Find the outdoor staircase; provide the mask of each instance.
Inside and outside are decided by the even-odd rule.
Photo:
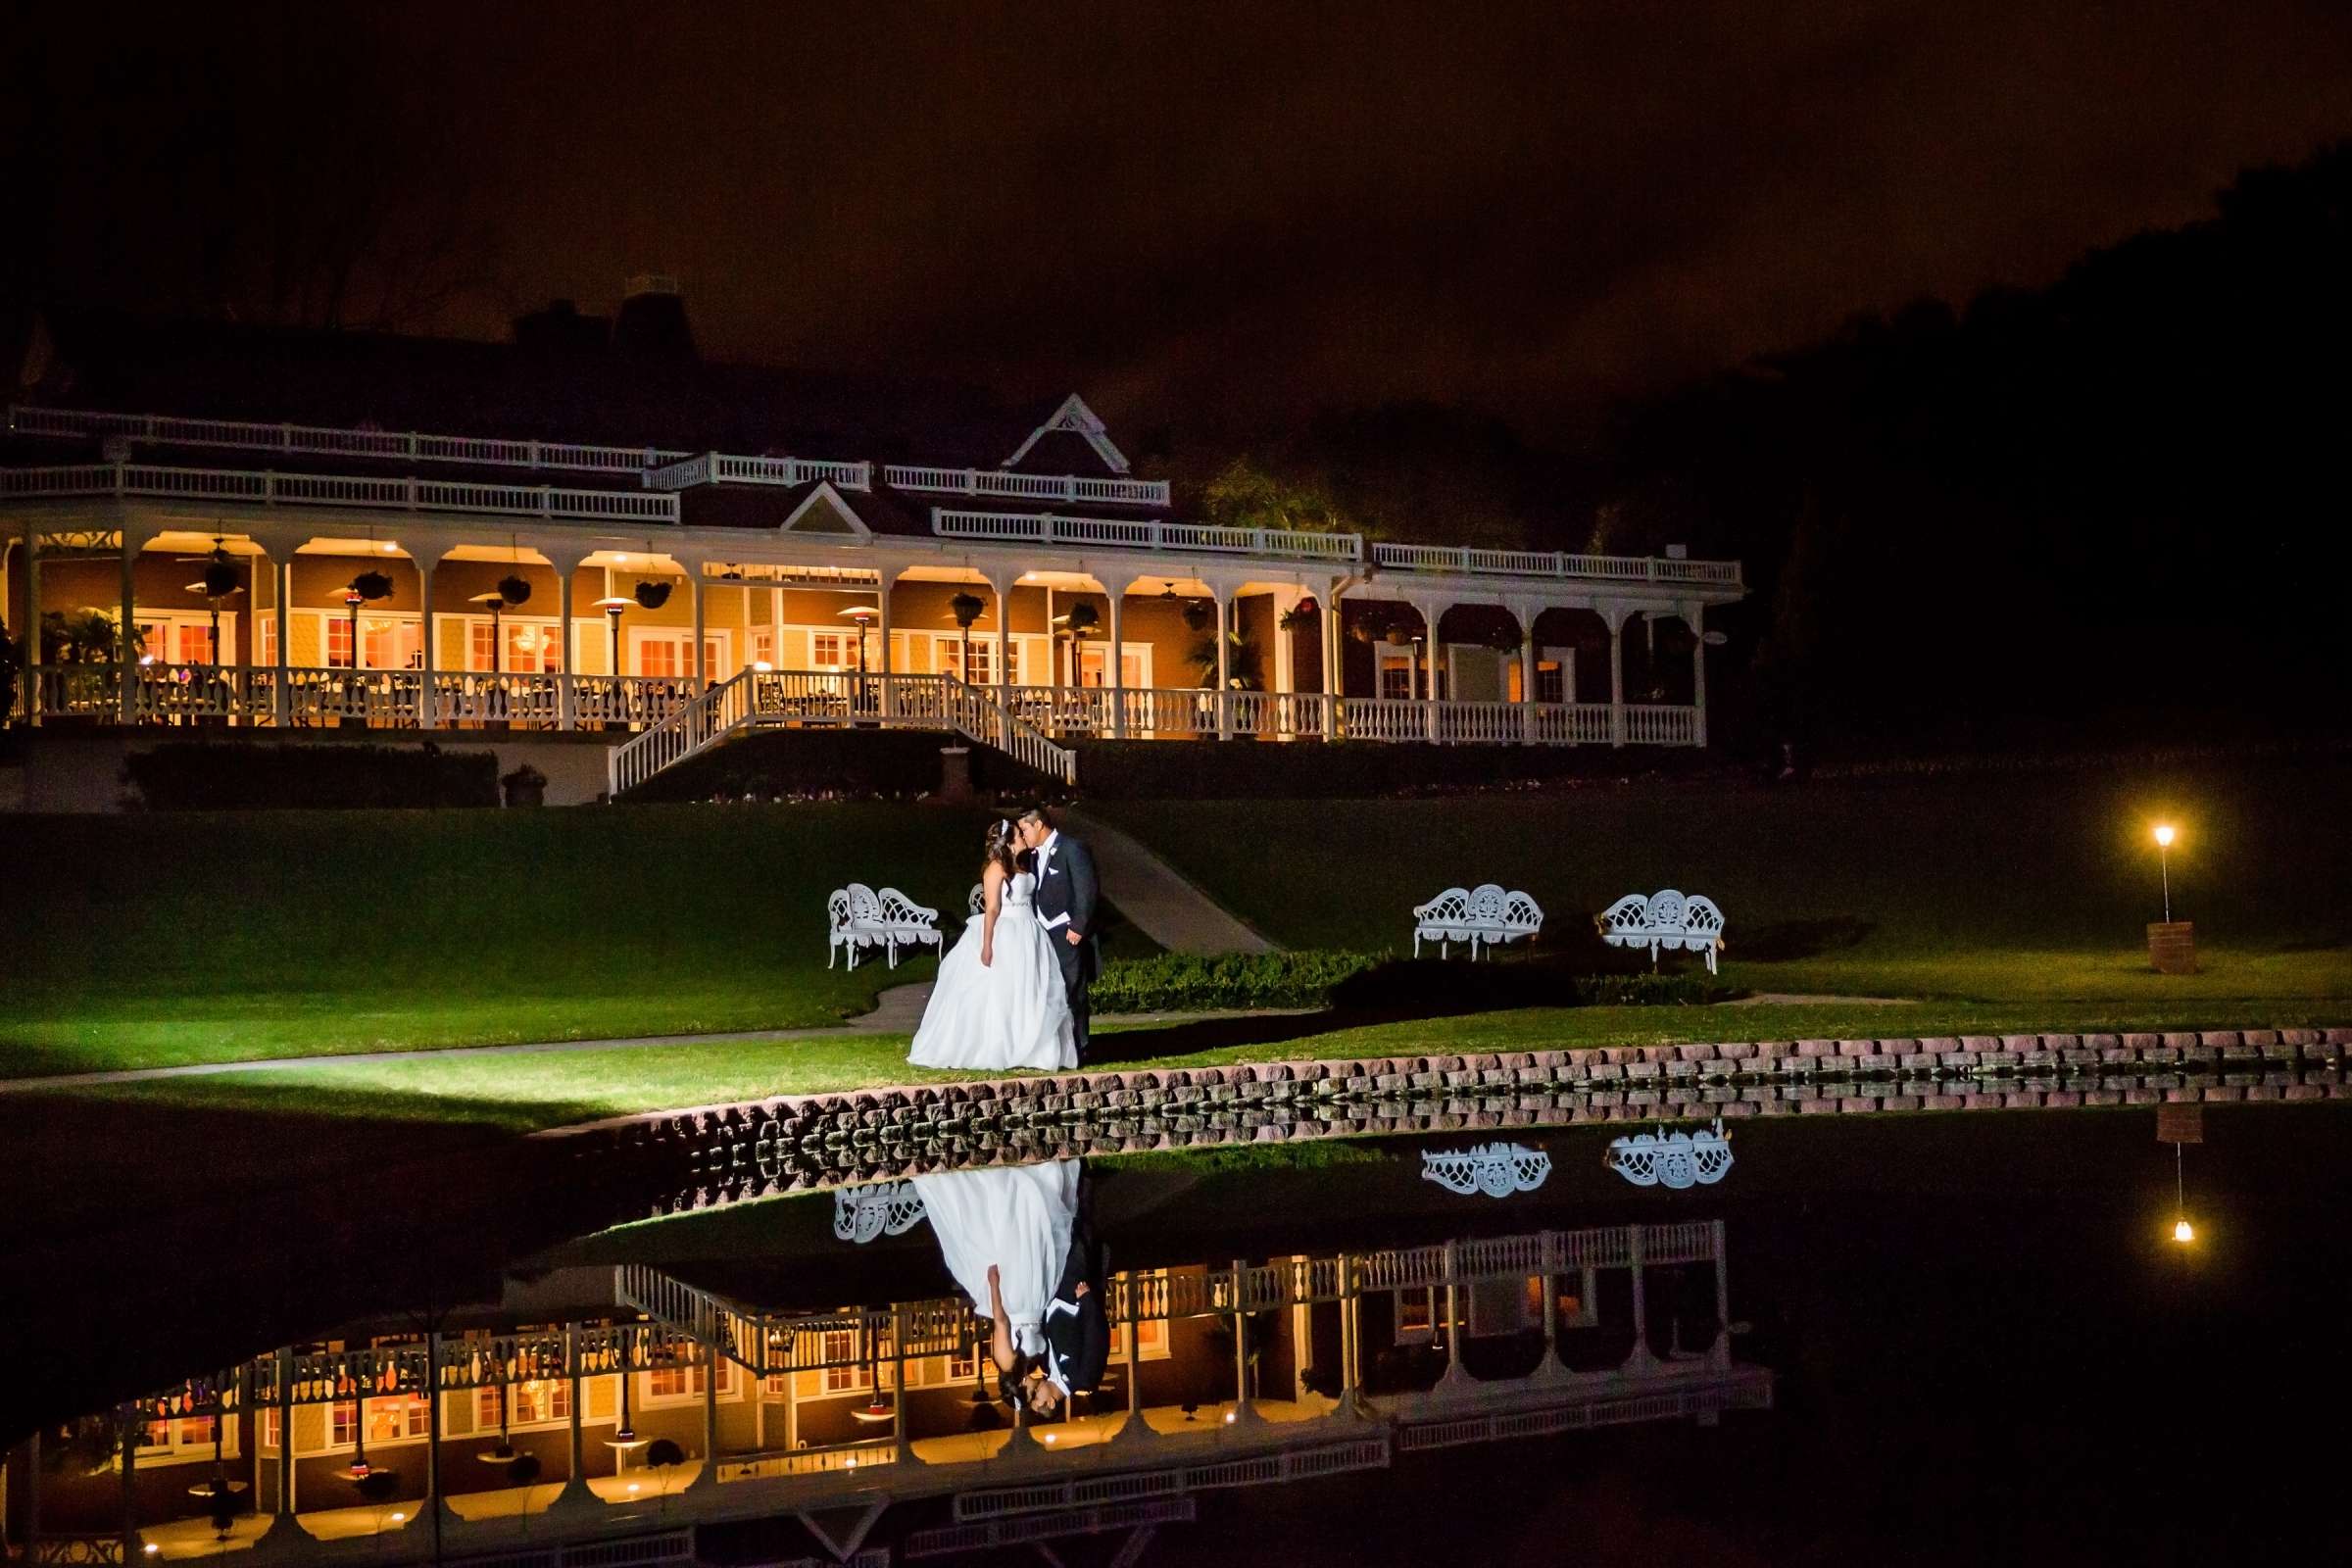
[[[954,730],[971,742],[993,748],[1067,785],[1075,784],[1076,753],[1011,712],[987,689],[968,685],[951,675],[875,675],[746,669],[687,701],[660,721],[612,750],[608,760],[609,790],[612,799],[743,732],[768,726],[871,724],[880,726]]]

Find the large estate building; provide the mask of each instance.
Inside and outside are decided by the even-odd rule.
[[[1229,738],[1694,746],[1706,741],[1705,612],[1743,594],[1738,564],[1373,543],[1355,534],[1202,525],[1164,480],[1146,478],[1080,395],[1013,418],[970,404],[746,372],[580,344],[571,318],[519,322],[515,345],[162,337],[67,340],[8,415],[0,449],[0,603],[24,658],[21,711],[38,724],[597,728],[616,736],[616,788],[755,721],[915,723],[959,729],[1067,776],[1078,738]],[[639,279],[622,322],[677,313],[671,284]]]

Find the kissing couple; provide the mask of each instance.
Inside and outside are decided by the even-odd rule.
[[[1100,967],[1097,922],[1099,885],[1093,857],[1085,843],[1056,831],[1041,807],[991,824],[986,837],[981,881],[983,906],[943,959],[908,1057],[910,1064],[935,1068],[1002,1071],[1021,1069],[1064,1070],[1084,1064],[1088,1048],[1089,988]]]

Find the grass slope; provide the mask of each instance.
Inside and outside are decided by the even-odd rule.
[[[1412,907],[1448,886],[1493,881],[1531,892],[1547,912],[1546,941],[1579,942],[1586,919],[1623,895],[1670,886],[1713,897],[1728,917],[1727,978],[1758,990],[2042,1003],[2118,1001],[2147,1008],[2242,999],[2316,1002],[2352,996],[2352,903],[2343,894],[2352,849],[2352,765],[2269,765],[2185,771],[1997,773],[1811,783],[1785,789],[1665,782],[1528,796],[1333,803],[1099,802],[1089,807],[1136,834],[1240,914],[1287,946],[1409,949]],[[2163,978],[2147,970],[2141,925],[2160,916],[2157,861],[2148,829],[2160,817],[2182,827],[2172,864],[2175,912],[2198,923],[2203,974]]]
[[[867,804],[524,811],[238,812],[15,819],[0,841],[0,949],[9,955],[0,1004],[0,1076],[439,1045],[817,1026],[867,1008],[880,986],[928,976],[932,960],[826,969],[824,895],[851,879],[897,886],[945,911],[960,911],[978,855],[979,813]]]

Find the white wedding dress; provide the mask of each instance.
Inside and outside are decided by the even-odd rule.
[[[1045,1347],[1042,1324],[1067,1259],[1076,1217],[1081,1161],[1067,1160],[1029,1165],[915,1175],[912,1179],[951,1273],[982,1317],[992,1308],[987,1277],[990,1266],[997,1266],[1009,1329],[1022,1354],[1039,1354]]]
[[[1051,934],[1038,922],[1033,906],[1034,876],[1024,870],[1004,881],[991,964],[980,962],[985,914],[972,916],[956,946],[944,957],[908,1058],[913,1065],[937,1068],[992,1070],[1074,1068],[1077,1064],[1073,1020]]]

